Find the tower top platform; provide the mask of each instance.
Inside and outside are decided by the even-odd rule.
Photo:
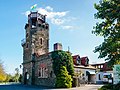
[[[46,16],[47,15],[43,15],[39,13],[36,11],[34,12],[30,12],[30,14],[28,16],[28,20],[33,19],[37,19],[38,20],[39,19],[45,22]]]

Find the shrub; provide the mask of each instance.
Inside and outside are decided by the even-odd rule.
[[[111,84],[107,84],[98,89],[99,90],[120,90],[120,83],[119,83],[115,85]]]
[[[71,88],[72,86],[72,80],[71,75],[68,75],[68,72],[65,66],[61,66],[58,74],[56,77],[56,82],[55,86],[58,88]]]
[[[120,83],[119,83],[115,85],[114,84],[114,89],[112,90],[120,90]]]
[[[72,55],[71,57],[70,53],[64,52],[66,51],[59,50],[57,51],[52,52],[53,65],[53,69],[56,76],[57,76],[57,75],[59,71],[61,66],[65,66],[67,70],[69,75],[73,76],[74,74],[73,60]],[[57,66],[57,67],[56,68],[56,66]]]

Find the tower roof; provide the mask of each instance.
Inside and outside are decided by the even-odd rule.
[[[29,16],[28,14],[28,19],[32,19],[36,18],[38,21],[38,19],[44,21],[45,23],[46,15],[43,15],[37,12],[37,11],[35,12],[30,12]]]

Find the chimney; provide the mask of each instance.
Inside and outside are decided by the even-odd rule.
[[[54,46],[54,51],[61,50],[62,50],[62,44],[60,43],[55,43]]]

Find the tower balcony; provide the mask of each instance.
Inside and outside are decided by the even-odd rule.
[[[21,40],[21,45],[24,46],[26,42],[26,39],[25,38]]]

